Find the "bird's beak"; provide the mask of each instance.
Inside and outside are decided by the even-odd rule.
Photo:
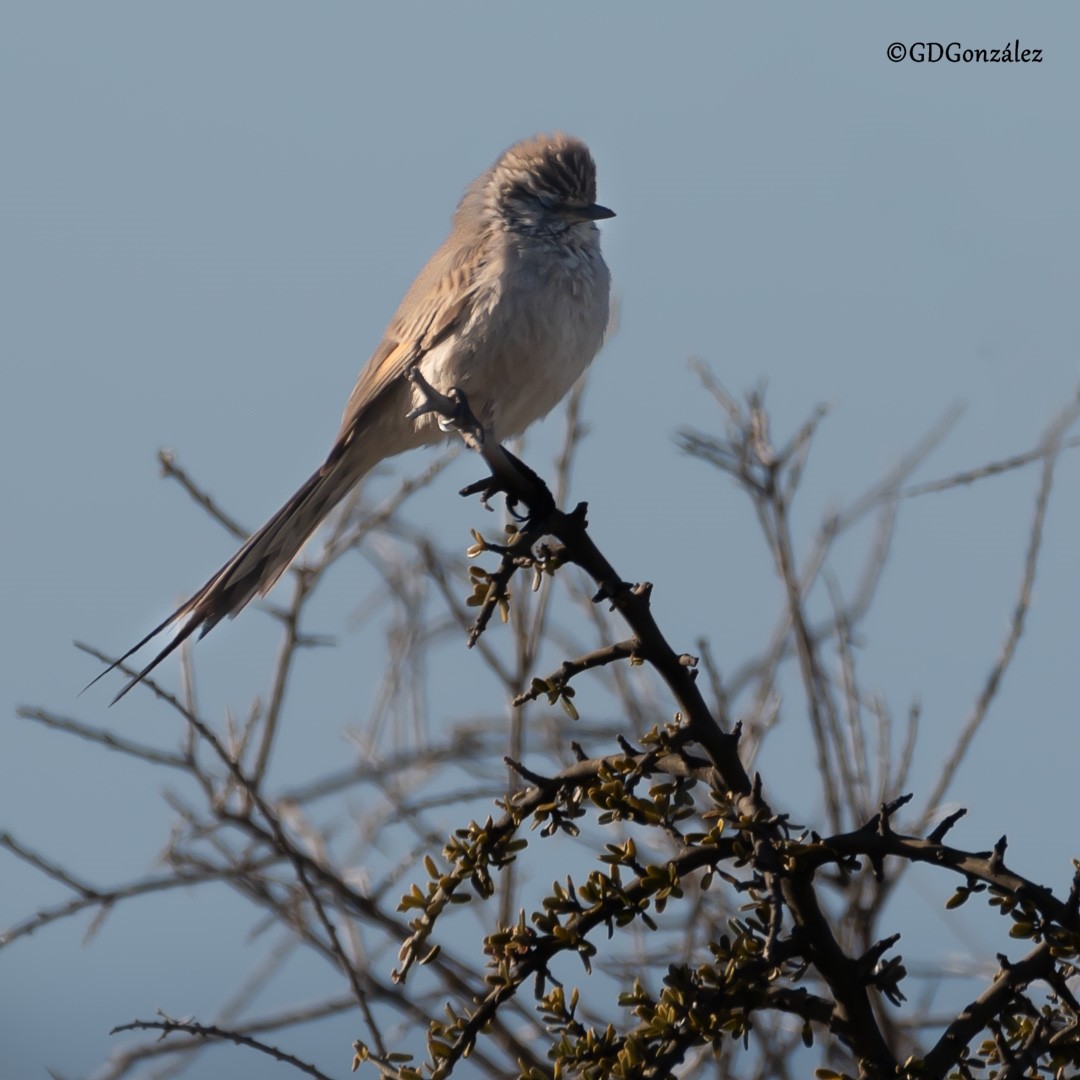
[[[598,204],[594,204],[577,211],[583,218],[594,221],[616,217],[615,211]]]

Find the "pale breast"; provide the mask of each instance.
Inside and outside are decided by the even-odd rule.
[[[424,375],[443,390],[454,384],[466,394],[473,411],[499,440],[515,435],[548,413],[568,392],[600,349],[609,316],[609,274],[594,238],[587,244],[561,245],[557,252],[547,245],[511,251],[478,290],[472,317],[457,337],[432,353]]]

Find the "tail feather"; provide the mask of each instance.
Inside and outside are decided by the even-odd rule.
[[[171,625],[180,624],[177,633],[147,664],[124,685],[110,703],[115,704],[197,630],[202,637],[225,617],[235,616],[257,595],[265,595],[282,575],[312,533],[367,470],[358,466],[354,455],[344,455],[348,440],[337,444],[326,461],[258,531],[251,535],[237,553],[188,600],[87,685],[87,689],[122,664]]]

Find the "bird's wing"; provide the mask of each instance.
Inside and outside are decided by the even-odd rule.
[[[428,262],[404,298],[379,345],[363,369],[347,405],[342,425],[326,461],[276,514],[242,546],[236,554],[203,587],[88,685],[107,675],[168,627],[179,623],[176,635],[115,695],[114,704],[197,630],[202,637],[225,616],[234,616],[257,592],[265,595],[318,524],[351,487],[358,476],[345,459],[348,447],[363,429],[368,407],[428,351],[468,322],[478,281],[486,264],[484,238],[475,234],[471,242],[463,243],[453,233]]]
[[[475,236],[470,243],[460,243],[453,233],[428,261],[401,302],[380,343],[362,370],[348,401],[338,438],[343,438],[360,423],[366,410],[387,388],[398,380],[431,349],[464,326],[472,314],[472,302],[489,260],[484,236]]]

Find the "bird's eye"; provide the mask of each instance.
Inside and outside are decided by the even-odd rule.
[[[547,210],[555,210],[559,205],[559,201],[557,197],[550,193],[543,193],[535,197],[541,206]]]

